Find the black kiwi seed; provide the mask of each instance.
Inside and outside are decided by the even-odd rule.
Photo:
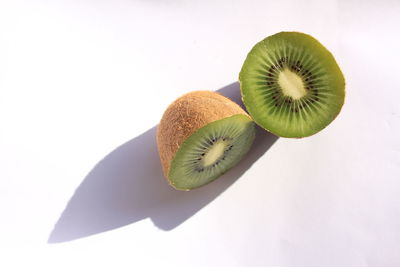
[[[279,67],[282,68],[284,65],[286,60],[284,56],[283,58],[279,59],[278,62]]]

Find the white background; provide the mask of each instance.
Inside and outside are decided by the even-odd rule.
[[[396,1],[271,1],[91,0],[0,0],[0,266],[319,266],[368,266],[400,266],[400,65],[400,3]],[[345,75],[347,96],[345,104],[338,118],[323,131],[309,138],[298,140],[280,138],[261,132],[249,156],[220,180],[192,192],[178,192],[168,187],[162,176],[154,139],[154,129],[168,104],[181,95],[192,90],[216,90],[237,99],[238,93],[237,77],[246,54],[257,41],[277,32],[291,30],[306,32],[316,37],[334,54]]]

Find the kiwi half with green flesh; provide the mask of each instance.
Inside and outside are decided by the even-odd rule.
[[[244,110],[228,98],[211,91],[196,91],[187,94],[174,101],[166,110],[157,129],[157,143],[164,174],[171,185],[175,188],[181,190],[190,190],[204,185],[214,180],[231,168],[243,157],[250,148],[255,136],[255,127],[254,123]]]
[[[247,56],[240,73],[239,77],[242,99],[249,113],[257,124],[276,135],[283,137],[301,138],[315,134],[332,122],[339,113],[344,102],[345,94],[345,81],[342,73],[332,54],[320,43],[314,38],[307,34],[296,32],[281,32],[266,38],[254,46]]]

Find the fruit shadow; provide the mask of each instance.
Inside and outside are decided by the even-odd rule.
[[[188,192],[175,190],[167,184],[162,172],[156,144],[156,126],[118,147],[96,164],[76,190],[56,224],[48,239],[48,243],[59,243],[74,240],[114,229],[131,224],[149,217],[157,228],[168,231],[177,227],[216,198],[229,187],[251,167],[272,145],[278,138],[258,128],[255,142],[249,152],[240,163],[209,185]],[[239,84],[235,82],[217,91],[238,103],[241,103]]]

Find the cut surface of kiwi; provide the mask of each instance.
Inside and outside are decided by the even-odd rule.
[[[238,163],[241,158],[247,153],[250,148],[255,136],[254,122],[238,105],[229,99],[210,91],[197,91],[182,96],[169,106],[164,114],[157,131],[157,143],[164,174],[171,185],[175,188],[181,190],[190,190],[207,184],[214,180]]]
[[[342,73],[332,54],[318,41],[309,35],[297,32],[280,32],[265,39],[255,45],[247,56],[239,75],[240,86],[243,101],[249,113],[257,124],[276,135],[283,137],[301,138],[315,134],[332,122],[339,113],[343,105],[345,96],[345,81]]]

